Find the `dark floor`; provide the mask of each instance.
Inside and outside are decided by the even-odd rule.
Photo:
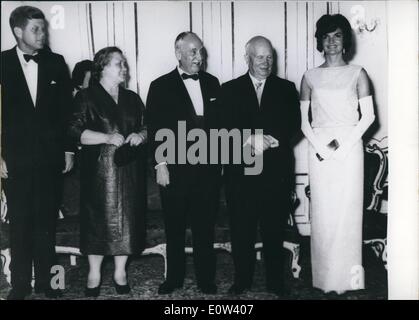
[[[218,295],[203,295],[197,290],[193,268],[192,256],[188,256],[187,263],[187,271],[184,288],[176,291],[172,294],[161,296],[157,294],[157,288],[164,279],[164,262],[162,257],[158,255],[142,256],[133,257],[128,267],[129,281],[133,291],[128,295],[118,296],[111,283],[113,264],[112,260],[105,260],[104,264],[101,295],[98,299],[146,300],[153,299],[195,300],[208,299],[226,300],[235,299],[264,300],[279,299],[276,295],[265,293],[263,261],[257,261],[253,286],[251,291],[239,296],[229,295],[227,292],[232,283],[233,271],[232,256],[225,251],[217,251],[217,275]],[[387,299],[387,273],[381,262],[377,259],[370,247],[364,247],[364,262],[366,285],[366,290],[348,292],[339,296],[331,294],[325,294],[311,286],[310,254],[309,237],[302,238],[297,236],[297,240],[301,245],[300,264],[302,268],[299,279],[293,279],[290,269],[290,257],[286,261],[288,271],[286,275],[288,285],[291,289],[290,299],[310,300],[315,299],[323,300],[330,299],[357,300],[364,300],[368,299],[379,300]],[[77,172],[66,177],[64,192],[64,207],[65,219],[59,220],[57,228],[57,245],[78,246],[78,180]],[[84,299],[84,290],[88,269],[87,260],[83,257],[77,258],[77,266],[71,266],[69,257],[65,255],[59,255],[59,263],[65,268],[65,287],[63,299],[71,300],[78,299]],[[161,212],[158,191],[154,183],[149,182],[148,195],[147,242],[150,247],[164,242],[163,218]],[[229,241],[229,233],[224,202],[221,198],[221,210],[216,229],[216,242],[222,242]],[[8,292],[11,288],[0,271],[0,299],[6,298]],[[2,248],[7,247],[7,226],[0,224],[0,243]],[[29,299],[44,299],[43,295],[32,294]],[[186,242],[190,242],[190,232]]]
[[[129,281],[133,290],[129,295],[118,296],[111,283],[113,264],[111,259],[105,260],[103,271],[103,281],[100,299],[145,300],[151,299],[196,300],[212,299],[217,300],[243,299],[256,300],[267,300],[278,299],[276,295],[265,293],[263,261],[257,261],[253,288],[248,293],[238,296],[229,295],[227,291],[232,282],[233,268],[231,255],[224,251],[217,251],[217,275],[218,295],[202,295],[196,288],[192,257],[188,255],[187,262],[187,271],[184,288],[176,291],[172,294],[161,296],[157,294],[158,285],[163,281],[164,265],[163,259],[160,255],[140,256],[133,257],[128,267]],[[386,271],[379,260],[375,256],[370,248],[364,247],[364,262],[366,278],[366,290],[348,292],[342,295],[325,294],[318,290],[311,287],[311,277],[309,251],[309,238],[302,238],[301,246],[300,264],[302,268],[299,279],[293,279],[289,267],[286,277],[291,290],[289,299],[298,300],[322,300],[331,299],[354,300],[380,300],[387,299],[387,276]],[[59,255],[59,263],[65,268],[65,287],[63,299],[71,300],[78,299],[85,299],[83,292],[87,275],[88,267],[86,258],[82,257],[77,258],[77,266],[71,266],[69,257],[65,255]],[[3,275],[0,275],[0,298],[5,298],[10,288]],[[43,295],[32,294],[28,299],[44,299]],[[61,220],[61,232],[65,227],[66,223]],[[288,258],[287,265],[291,262]]]

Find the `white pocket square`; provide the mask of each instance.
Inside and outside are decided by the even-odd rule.
[[[215,98],[210,98],[210,102],[215,101],[217,99]]]
[[[56,83],[53,79],[50,84],[56,84]]]

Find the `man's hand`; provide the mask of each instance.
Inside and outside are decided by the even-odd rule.
[[[256,155],[260,155],[261,154],[271,146],[272,140],[270,136],[257,134],[258,135],[251,135],[244,144],[243,147],[247,145],[251,146],[252,150]]]
[[[0,163],[0,174],[1,178],[6,179],[8,178],[8,172],[6,163],[1,156]]]
[[[270,143],[270,148],[274,148],[279,147],[279,141],[270,135],[265,136],[269,139]]]
[[[73,153],[65,152],[65,167],[62,171],[62,173],[66,173],[72,170],[72,169],[74,165],[74,155]]]
[[[170,184],[170,178],[168,169],[166,164],[160,164],[162,165],[158,165],[156,169],[157,170],[156,175],[156,180],[157,184],[163,187],[165,187]]]
[[[146,138],[143,133],[131,133],[126,139],[124,143],[128,143],[132,146],[137,146],[144,142]]]

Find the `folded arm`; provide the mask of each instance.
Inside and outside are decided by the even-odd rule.
[[[124,143],[125,139],[122,135],[118,133],[108,134],[92,130],[88,128],[88,110],[89,108],[87,99],[81,91],[76,96],[74,102],[74,112],[69,126],[68,135],[79,144],[86,145],[112,144],[118,147]]]
[[[80,139],[81,144],[84,145],[90,145],[107,144],[111,144],[115,145],[119,147],[120,146],[124,143],[125,139],[124,138],[121,134],[117,133],[111,134],[106,134],[101,132],[93,131],[89,129],[85,129],[82,133]]]
[[[130,133],[126,138],[124,143],[129,143],[131,147],[132,146],[136,147],[143,143],[147,143],[147,128],[145,124],[144,126],[144,118],[143,116],[145,111],[145,107],[141,100],[139,96],[135,96],[137,97],[137,107],[139,112],[136,123],[134,132]]]

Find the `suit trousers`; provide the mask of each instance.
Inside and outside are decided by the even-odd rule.
[[[35,287],[43,290],[50,286],[51,273],[51,268],[56,262],[55,250],[56,222],[58,209],[57,206],[58,174],[54,173],[47,169],[42,170],[34,169],[19,177],[10,177],[4,180],[4,188],[7,200],[8,208],[8,216],[10,223],[11,272],[11,283],[13,288],[24,290],[30,287],[32,276],[32,262],[34,266],[35,280]]]
[[[284,231],[290,211],[291,204],[289,182],[283,180],[273,185],[261,183],[260,179],[252,177],[238,177],[227,182],[226,189],[226,196],[230,217],[230,224],[232,248],[232,252],[235,269],[234,281],[237,286],[245,288],[250,288],[252,284],[255,265],[256,255],[254,248],[258,229],[260,229],[260,236],[263,243],[263,251],[266,273],[266,285],[269,290],[282,289],[284,274],[283,266],[284,250],[283,245]]]
[[[218,208],[219,188],[219,182],[215,177],[210,177],[206,174],[199,173],[185,189],[184,185],[180,188],[174,184],[160,188],[164,214],[167,249],[167,281],[172,284],[177,285],[183,285],[185,274],[185,236],[186,228],[190,225],[192,235],[193,257],[197,282],[198,286],[203,286],[213,283],[215,279],[216,260],[215,253],[213,246],[214,242],[214,232],[216,216]]]

